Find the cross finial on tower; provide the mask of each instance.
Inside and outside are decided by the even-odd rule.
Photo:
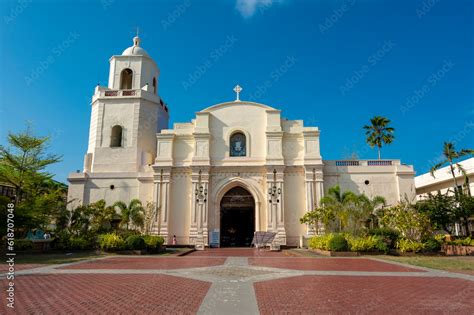
[[[234,101],[239,102],[240,102],[240,92],[244,89],[238,85],[237,84],[233,90],[236,94],[236,100]]]
[[[137,25],[136,30],[136,35],[138,38],[139,34],[139,28]]]

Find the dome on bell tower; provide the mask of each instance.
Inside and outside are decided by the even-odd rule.
[[[122,56],[145,56],[149,57],[148,53],[141,47],[140,46],[140,42],[141,40],[138,36],[138,35],[133,38],[133,46],[129,47],[123,51]]]

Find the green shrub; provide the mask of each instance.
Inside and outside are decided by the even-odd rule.
[[[400,250],[400,252],[418,252],[422,250],[423,250],[425,245],[423,243],[407,239],[402,238],[398,240],[396,244],[396,248]]]
[[[55,249],[64,250],[69,248],[69,240],[71,236],[70,233],[65,230],[63,230],[55,234],[55,236],[52,242],[52,247]]]
[[[160,236],[147,235],[146,234],[143,238],[146,244],[147,249],[153,251],[159,251],[163,245],[164,243],[164,238]]]
[[[350,250],[353,251],[358,252],[381,251],[388,252],[388,246],[380,236],[370,235],[372,236],[360,237],[354,237],[346,236],[347,242],[348,240]]]
[[[91,248],[91,242],[87,239],[83,237],[79,236],[73,236],[69,238],[68,243],[68,247],[69,249],[73,249],[82,250]]]
[[[329,241],[328,240],[327,247],[332,251],[344,251],[348,250],[348,243],[344,236],[340,234],[333,234]]]
[[[32,249],[33,247],[33,243],[31,240],[27,239],[19,239],[14,241],[14,249],[19,251]]]
[[[453,245],[470,246],[474,246],[474,240],[473,240],[469,237],[462,239],[457,239],[453,241],[449,242],[448,243],[448,244]]]
[[[125,242],[123,238],[121,236],[114,233],[107,233],[109,234],[104,234],[99,236],[98,241],[100,249],[104,250],[105,251],[112,251],[121,250],[125,248]]]
[[[375,229],[370,229],[368,233],[370,235],[377,236],[381,237],[386,244],[390,247],[394,246],[395,245],[398,238],[399,238],[400,234],[398,231],[388,228],[373,228]]]
[[[333,236],[333,234],[328,234],[320,236],[315,236],[310,239],[308,243],[309,248],[316,249],[325,250],[329,250],[328,242]]]
[[[440,250],[441,248],[441,242],[434,238],[431,238],[422,244],[424,244],[424,249],[427,251],[435,252]]]
[[[125,241],[126,245],[126,248],[132,250],[142,250],[146,248],[146,244],[144,239],[142,236],[138,235],[131,235],[127,237]]]
[[[137,235],[139,236],[142,234],[138,231],[132,230],[127,230],[121,229],[117,231],[118,236],[119,234],[125,241],[129,236],[133,235]]]

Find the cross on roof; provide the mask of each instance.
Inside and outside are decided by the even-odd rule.
[[[238,85],[237,84],[233,90],[236,94],[236,100],[234,101],[240,102],[240,92],[244,89]]]

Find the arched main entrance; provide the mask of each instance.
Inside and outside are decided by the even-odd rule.
[[[241,187],[234,187],[227,192],[222,198],[220,204],[220,247],[247,247],[251,245],[251,243],[255,229],[255,201],[252,195],[245,189]]]

